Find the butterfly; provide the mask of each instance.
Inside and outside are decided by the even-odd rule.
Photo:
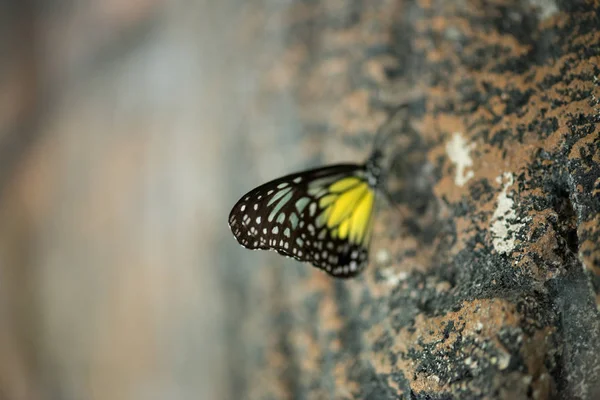
[[[308,262],[337,278],[351,278],[362,272],[368,264],[369,248],[372,232],[376,192],[382,184],[382,172],[381,161],[384,153],[376,146],[364,164],[337,164],[290,174],[263,184],[244,195],[234,206],[229,215],[229,226],[234,236],[243,247],[254,250],[271,250],[303,262]]]

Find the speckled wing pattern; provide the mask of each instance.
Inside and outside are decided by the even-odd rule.
[[[375,194],[375,189],[370,183],[365,165],[353,164],[339,164],[288,175],[260,186],[243,196],[234,206],[229,216],[229,226],[237,241],[243,246],[249,249],[273,250],[283,255],[302,261],[309,262],[333,276],[343,278],[356,277],[368,264],[368,249],[370,241]]]

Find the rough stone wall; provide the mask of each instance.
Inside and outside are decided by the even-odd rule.
[[[150,398],[357,399],[595,399],[600,397],[600,227],[600,82],[600,4],[596,1],[373,0],[166,2],[162,0],[74,2],[24,0],[0,4],[0,336],[0,399],[145,399]],[[369,268],[357,280],[335,281],[316,269],[271,254],[241,250],[227,229],[227,213],[242,192],[268,179],[305,167],[366,158],[376,129],[403,103],[409,103],[406,124],[399,124],[387,147],[388,186],[401,212],[383,202],[377,214]]]
[[[322,161],[330,162],[343,154],[359,159],[367,153],[370,136],[400,102],[410,102],[409,129],[399,130],[395,142],[386,148],[391,155],[391,188],[403,214],[384,205],[378,214],[370,268],[357,281],[337,282],[320,273],[305,272],[303,279],[284,277],[272,286],[269,301],[280,304],[270,312],[267,345],[261,349],[257,368],[246,383],[252,398],[412,398],[591,399],[600,397],[600,315],[598,310],[600,283],[600,9],[597,2],[439,1],[356,1],[294,2],[289,11],[281,61],[265,74],[266,87],[290,90],[295,96],[306,132],[299,146],[305,146],[325,134]]]

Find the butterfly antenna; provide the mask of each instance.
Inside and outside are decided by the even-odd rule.
[[[410,104],[407,102],[398,106],[398,107],[392,114],[388,120],[378,129],[374,142],[374,147],[373,151],[381,153],[385,144],[396,130],[388,128],[395,125],[396,121],[401,117],[405,119],[407,110]],[[406,216],[397,203],[393,198],[386,185],[385,184],[381,186],[381,191],[389,204],[395,208],[398,213],[404,218]],[[389,132],[385,132],[387,128]]]
[[[410,103],[404,103],[399,106],[393,113],[385,123],[377,130],[373,144],[373,152],[382,151],[384,146],[389,139],[395,131],[395,130],[389,128],[394,125],[394,124],[402,113],[409,107]]]
[[[397,202],[394,200],[391,194],[388,189],[385,186],[381,188],[381,191],[389,204],[389,205],[393,206],[396,210],[401,216],[404,219],[406,215],[404,213]]]
[[[401,219],[402,223],[406,228],[413,235],[421,235],[423,232],[423,227],[415,221],[407,216],[407,214],[400,208],[399,204],[395,202],[387,188],[383,188],[381,191],[389,204],[400,214]]]

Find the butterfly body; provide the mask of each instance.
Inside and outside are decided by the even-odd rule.
[[[242,197],[233,208],[229,216],[229,226],[238,242],[244,247],[251,249],[273,250],[283,255],[310,263],[335,277],[347,278],[358,275],[368,264],[368,251],[371,235],[372,217],[375,200],[375,192],[380,183],[382,171],[380,167],[381,152],[376,150],[364,164],[340,164],[322,167],[284,176],[257,187]]]

